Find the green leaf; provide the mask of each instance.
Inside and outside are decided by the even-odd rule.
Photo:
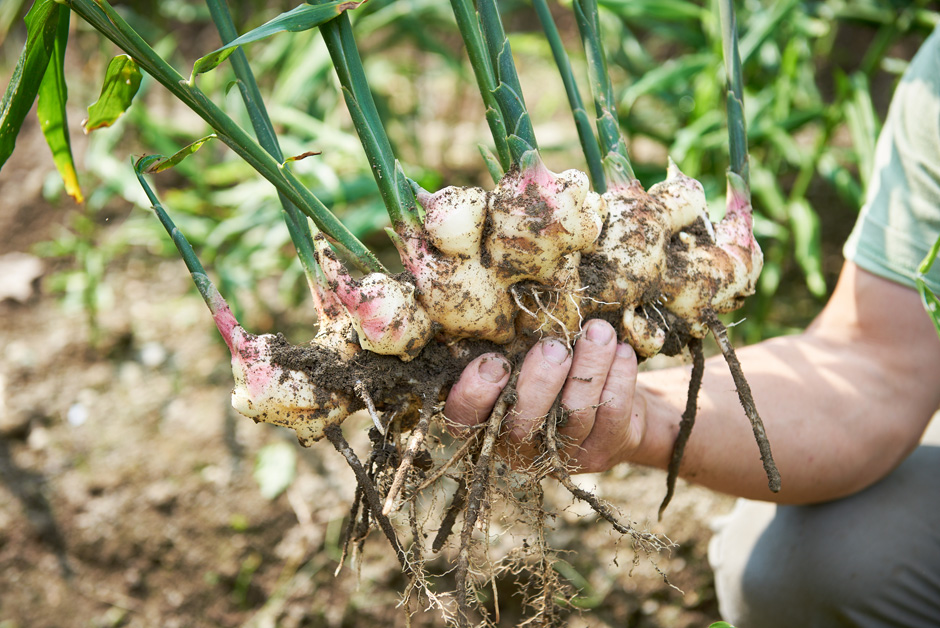
[[[109,64],[102,89],[98,99],[88,110],[88,119],[83,122],[86,133],[112,125],[129,107],[140,86],[142,75],[136,62],[129,55],[120,55],[113,58]]]
[[[478,144],[478,149],[489,173],[494,182],[498,184],[504,174],[503,170],[498,159],[488,147],[482,144]]]
[[[265,498],[272,500],[286,490],[294,480],[296,469],[296,452],[293,446],[285,442],[278,442],[263,447],[258,453],[253,476],[259,486],[260,492]]]
[[[707,12],[704,8],[686,0],[599,0],[598,5],[606,7],[622,18],[645,19],[666,22],[684,20],[700,21],[707,16]]]
[[[718,622],[713,623],[708,627],[711,628],[734,628],[734,626],[728,623],[729,622],[720,621]]]
[[[687,55],[678,59],[668,61],[648,72],[641,78],[632,84],[624,91],[618,107],[625,111],[630,109],[639,97],[646,94],[687,88],[693,79],[709,69],[714,60],[711,55],[703,53]]]
[[[855,149],[855,153],[859,158],[858,172],[861,178],[863,191],[867,188],[870,176],[874,169],[875,148],[880,128],[880,124],[871,97],[871,90],[866,76],[862,72],[857,72],[847,79],[842,79],[839,86],[849,91],[850,97],[847,101],[845,111],[846,119]]]
[[[819,297],[825,296],[826,286],[822,271],[821,239],[819,218],[807,201],[803,198],[790,202],[789,209],[796,259],[805,276],[807,286],[813,295]]]
[[[80,188],[72,154],[65,106],[68,95],[64,72],[64,58],[69,32],[69,14],[67,11],[59,18],[54,50],[39,88],[37,113],[42,131],[53,155],[54,162],[63,180],[66,192],[79,203],[83,202],[83,196]]]
[[[749,23],[747,32],[740,42],[740,53],[742,66],[747,64],[760,48],[761,45],[779,31],[782,22],[792,19],[791,12],[800,4],[799,0],[787,0],[773,3],[772,10],[762,11],[754,13]]]
[[[231,55],[239,46],[259,40],[280,32],[298,32],[315,28],[333,19],[346,10],[358,7],[362,1],[340,0],[315,5],[303,4],[288,12],[281,14],[262,25],[244,34],[196,61],[193,68],[192,77],[207,72],[215,68]]]
[[[0,105],[0,168],[13,152],[16,138],[25,119],[35,100],[54,49],[57,35],[59,18],[67,9],[51,0],[37,0],[26,16],[27,40]]]
[[[205,143],[212,139],[216,139],[217,135],[211,134],[193,142],[169,157],[157,156],[150,156],[158,159],[151,159],[142,167],[141,172],[147,174],[155,174],[173,167],[179,164],[182,160],[198,151]]]
[[[940,239],[939,237],[919,267],[915,281],[923,302],[925,309],[932,320],[939,337],[940,335],[940,301],[937,297],[930,289],[925,280],[925,276],[930,270],[940,251]]]

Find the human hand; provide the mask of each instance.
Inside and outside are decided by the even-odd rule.
[[[563,406],[570,412],[565,426],[559,429],[560,439],[566,446],[569,470],[579,473],[604,471],[627,459],[640,446],[645,430],[645,403],[636,394],[637,358],[633,350],[627,343],[617,343],[614,328],[604,320],[596,319],[587,321],[571,355],[563,342],[556,339],[543,339],[528,352],[521,367],[516,387],[518,401],[507,418],[508,444],[524,461],[533,459],[538,453],[536,440],[532,438],[560,392]],[[491,353],[480,356],[470,363],[449,393],[444,410],[445,417],[457,425],[472,426],[485,421],[490,414],[500,393],[510,379],[511,365],[502,355]]]

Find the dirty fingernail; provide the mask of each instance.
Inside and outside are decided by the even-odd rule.
[[[587,339],[598,345],[606,345],[613,337],[613,330],[611,326],[600,321],[596,321],[589,324],[585,333]]]
[[[507,361],[499,357],[485,357],[481,362],[478,368],[479,375],[484,380],[493,383],[497,383],[502,380],[509,371],[509,365]]]
[[[566,346],[558,340],[552,339],[542,341],[542,352],[544,357],[548,360],[557,364],[561,364],[567,359],[569,354]]]

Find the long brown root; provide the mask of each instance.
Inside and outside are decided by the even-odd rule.
[[[466,502],[468,491],[466,481],[462,479],[459,483],[455,491],[450,504],[443,518],[437,534],[432,544],[432,551],[436,553],[441,551],[453,530],[457,517],[464,509]]]
[[[688,345],[693,361],[686,406],[680,421],[679,431],[675,440],[671,459],[667,471],[667,492],[659,508],[658,517],[661,521],[664,512],[673,497],[684,450],[693,429],[697,412],[697,401],[702,382],[704,371],[704,357],[701,339],[692,337]]]
[[[365,499],[365,503],[394,550],[404,572],[410,576],[414,577],[406,555],[401,545],[394,528],[388,518],[382,514],[382,501],[370,477],[355,452],[343,436],[341,427],[337,425],[329,425],[324,431],[325,435],[337,451],[343,455],[356,476],[358,487],[362,489]]]
[[[548,459],[548,467],[552,476],[567,489],[572,496],[588,504],[597,514],[610,523],[613,528],[622,534],[631,537],[635,545],[647,552],[662,550],[665,546],[660,538],[650,533],[640,532],[627,523],[623,523],[616,515],[611,507],[597,498],[593,493],[579,487],[574,483],[561,455],[558,445],[558,436],[557,429],[559,420],[564,411],[557,399],[545,423],[545,448]]]
[[[751,424],[754,435],[759,448],[764,469],[768,479],[768,486],[772,492],[779,492],[781,488],[781,480],[779,472],[773,459],[770,446],[763,423],[759,415],[748,383],[744,375],[742,368],[727,334],[727,328],[722,324],[713,311],[707,311],[705,320],[718,344],[727,363],[733,377],[740,401]]]
[[[455,571],[458,626],[462,628],[470,626],[470,606],[468,600],[468,584],[467,579],[470,563],[470,553],[473,530],[480,515],[481,507],[487,491],[492,462],[494,461],[495,446],[508,411],[514,400],[516,382],[518,378],[518,372],[514,371],[507,386],[502,391],[488,420],[480,450],[474,467],[467,498],[467,505],[460,540],[460,548]]]

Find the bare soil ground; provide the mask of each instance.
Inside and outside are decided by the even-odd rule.
[[[326,443],[298,451],[297,480],[273,502],[263,498],[252,475],[256,452],[266,444],[282,440],[296,445],[292,432],[240,418],[229,406],[231,379],[227,354],[180,261],[156,259],[136,249],[110,265],[105,276],[115,304],[101,315],[101,340],[93,347],[84,313],[66,310],[41,278],[28,302],[0,302],[0,625],[4,628],[92,626],[310,626],[407,625],[399,600],[406,583],[385,541],[377,535],[368,539],[361,561],[334,574],[340,552],[340,533],[354,493],[354,479],[344,460]],[[653,523],[666,486],[663,473],[624,466],[608,474],[577,478],[641,526],[666,535],[678,545],[656,561],[676,588],[670,587],[644,557],[634,569],[630,546],[582,504],[572,504],[567,492],[547,484],[547,499],[559,513],[548,538],[565,562],[559,566],[581,591],[580,609],[567,614],[570,626],[703,627],[718,619],[712,580],[705,558],[709,518],[730,509],[731,499],[681,483],[662,523]],[[0,179],[0,254],[28,250],[39,239],[51,237],[66,214],[41,200],[39,168],[28,148],[19,151]],[[501,626],[520,622],[516,583],[499,581]],[[367,448],[367,417],[352,417],[343,428],[361,455]],[[412,625],[441,626],[438,616],[418,612]],[[435,563],[444,572],[454,557],[441,556]],[[503,547],[520,541],[508,537],[498,541]]]

